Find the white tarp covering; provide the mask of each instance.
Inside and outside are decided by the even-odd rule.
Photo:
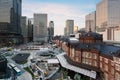
[[[59,63],[58,59],[49,59],[47,60],[48,64],[58,64]]]

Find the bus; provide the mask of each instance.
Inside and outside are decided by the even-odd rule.
[[[15,67],[14,66],[14,70],[17,76],[19,76],[23,73],[22,72],[19,68]]]
[[[12,69],[13,68],[17,66],[12,63],[9,63],[9,65]]]
[[[9,65],[11,68],[12,69],[13,69],[16,75],[19,76],[21,75],[22,71],[17,67],[15,67],[17,66],[12,63],[9,63]]]

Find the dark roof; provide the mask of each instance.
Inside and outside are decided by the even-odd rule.
[[[22,53],[18,54],[12,58],[16,63],[21,63],[27,60],[30,55],[29,53]]]
[[[83,43],[79,43],[77,47],[75,48],[78,49],[89,49],[87,50],[95,49],[99,51],[101,55],[102,54],[109,56],[118,56],[118,54],[120,58],[119,52],[120,50],[120,47],[115,46],[111,45],[101,44],[103,43],[99,44],[101,43],[97,44],[89,44],[85,43],[87,44]]]
[[[96,39],[101,38],[102,40],[102,35],[94,32],[88,31],[90,32],[84,33],[80,36],[83,37],[87,37],[88,36],[96,38]]]

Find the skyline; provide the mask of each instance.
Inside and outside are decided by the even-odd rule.
[[[27,16],[29,18],[33,18],[33,14],[36,13],[47,13],[48,15],[48,24],[50,20],[51,21],[54,21],[55,27],[55,35],[63,35],[64,33],[65,22],[67,19],[71,19],[75,21],[74,22],[75,26],[79,26],[79,28],[84,28],[85,26],[85,15],[89,14],[91,12],[95,11],[96,7],[96,4],[102,0],[87,0],[87,2],[85,1],[80,0],[72,1],[74,0],[69,0],[69,3],[68,0],[65,1],[61,0],[44,0],[46,1],[40,0],[23,0],[22,5],[22,16]]]

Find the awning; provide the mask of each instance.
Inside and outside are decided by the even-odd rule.
[[[96,71],[92,71],[81,68],[75,66],[70,64],[66,61],[65,56],[64,58],[65,53],[61,53],[63,54],[57,55],[57,59],[58,58],[61,65],[61,66],[65,68],[76,72],[81,74],[85,75],[94,79],[96,79]]]

